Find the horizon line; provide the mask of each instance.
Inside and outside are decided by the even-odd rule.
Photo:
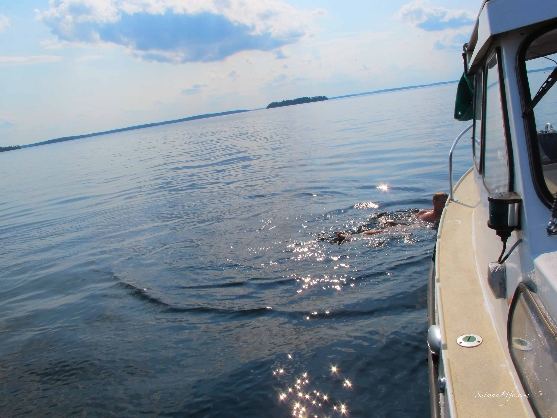
[[[163,125],[183,122],[200,119],[215,117],[260,110],[268,110],[264,107],[251,109],[235,110],[198,115],[165,121],[155,122],[113,129],[104,131],[85,134],[66,136],[33,143],[22,145],[14,145],[22,148],[26,148],[79,139],[83,139],[91,137],[105,135],[133,130],[141,129]],[[414,85],[384,89],[375,90],[367,92],[349,94],[331,97],[327,99],[332,100],[357,97],[391,92],[431,87],[442,85],[457,83],[459,80],[446,81],[426,84]]]

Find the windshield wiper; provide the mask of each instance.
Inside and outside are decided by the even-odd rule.
[[[557,81],[557,68],[555,68],[542,85],[536,94],[534,98],[528,105],[524,111],[522,116],[524,117],[533,110],[533,109],[541,100],[545,95]]]

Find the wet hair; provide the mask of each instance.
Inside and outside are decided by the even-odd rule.
[[[434,201],[438,201],[443,198],[446,200],[447,198],[448,200],[448,194],[444,192],[438,192],[434,194],[432,200]]]

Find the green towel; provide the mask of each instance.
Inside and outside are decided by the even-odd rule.
[[[460,121],[467,121],[473,119],[473,110],[474,92],[474,88],[467,75],[463,73],[458,85],[456,98],[455,103],[454,118]]]

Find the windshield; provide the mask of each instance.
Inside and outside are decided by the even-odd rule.
[[[557,194],[557,88],[554,84],[557,80],[557,29],[548,32],[535,39],[529,46],[526,52],[526,71],[532,104],[526,108],[526,116],[530,116],[530,122],[535,125],[537,144],[533,149],[540,154],[536,160],[541,163],[543,176],[546,185],[551,194]]]

